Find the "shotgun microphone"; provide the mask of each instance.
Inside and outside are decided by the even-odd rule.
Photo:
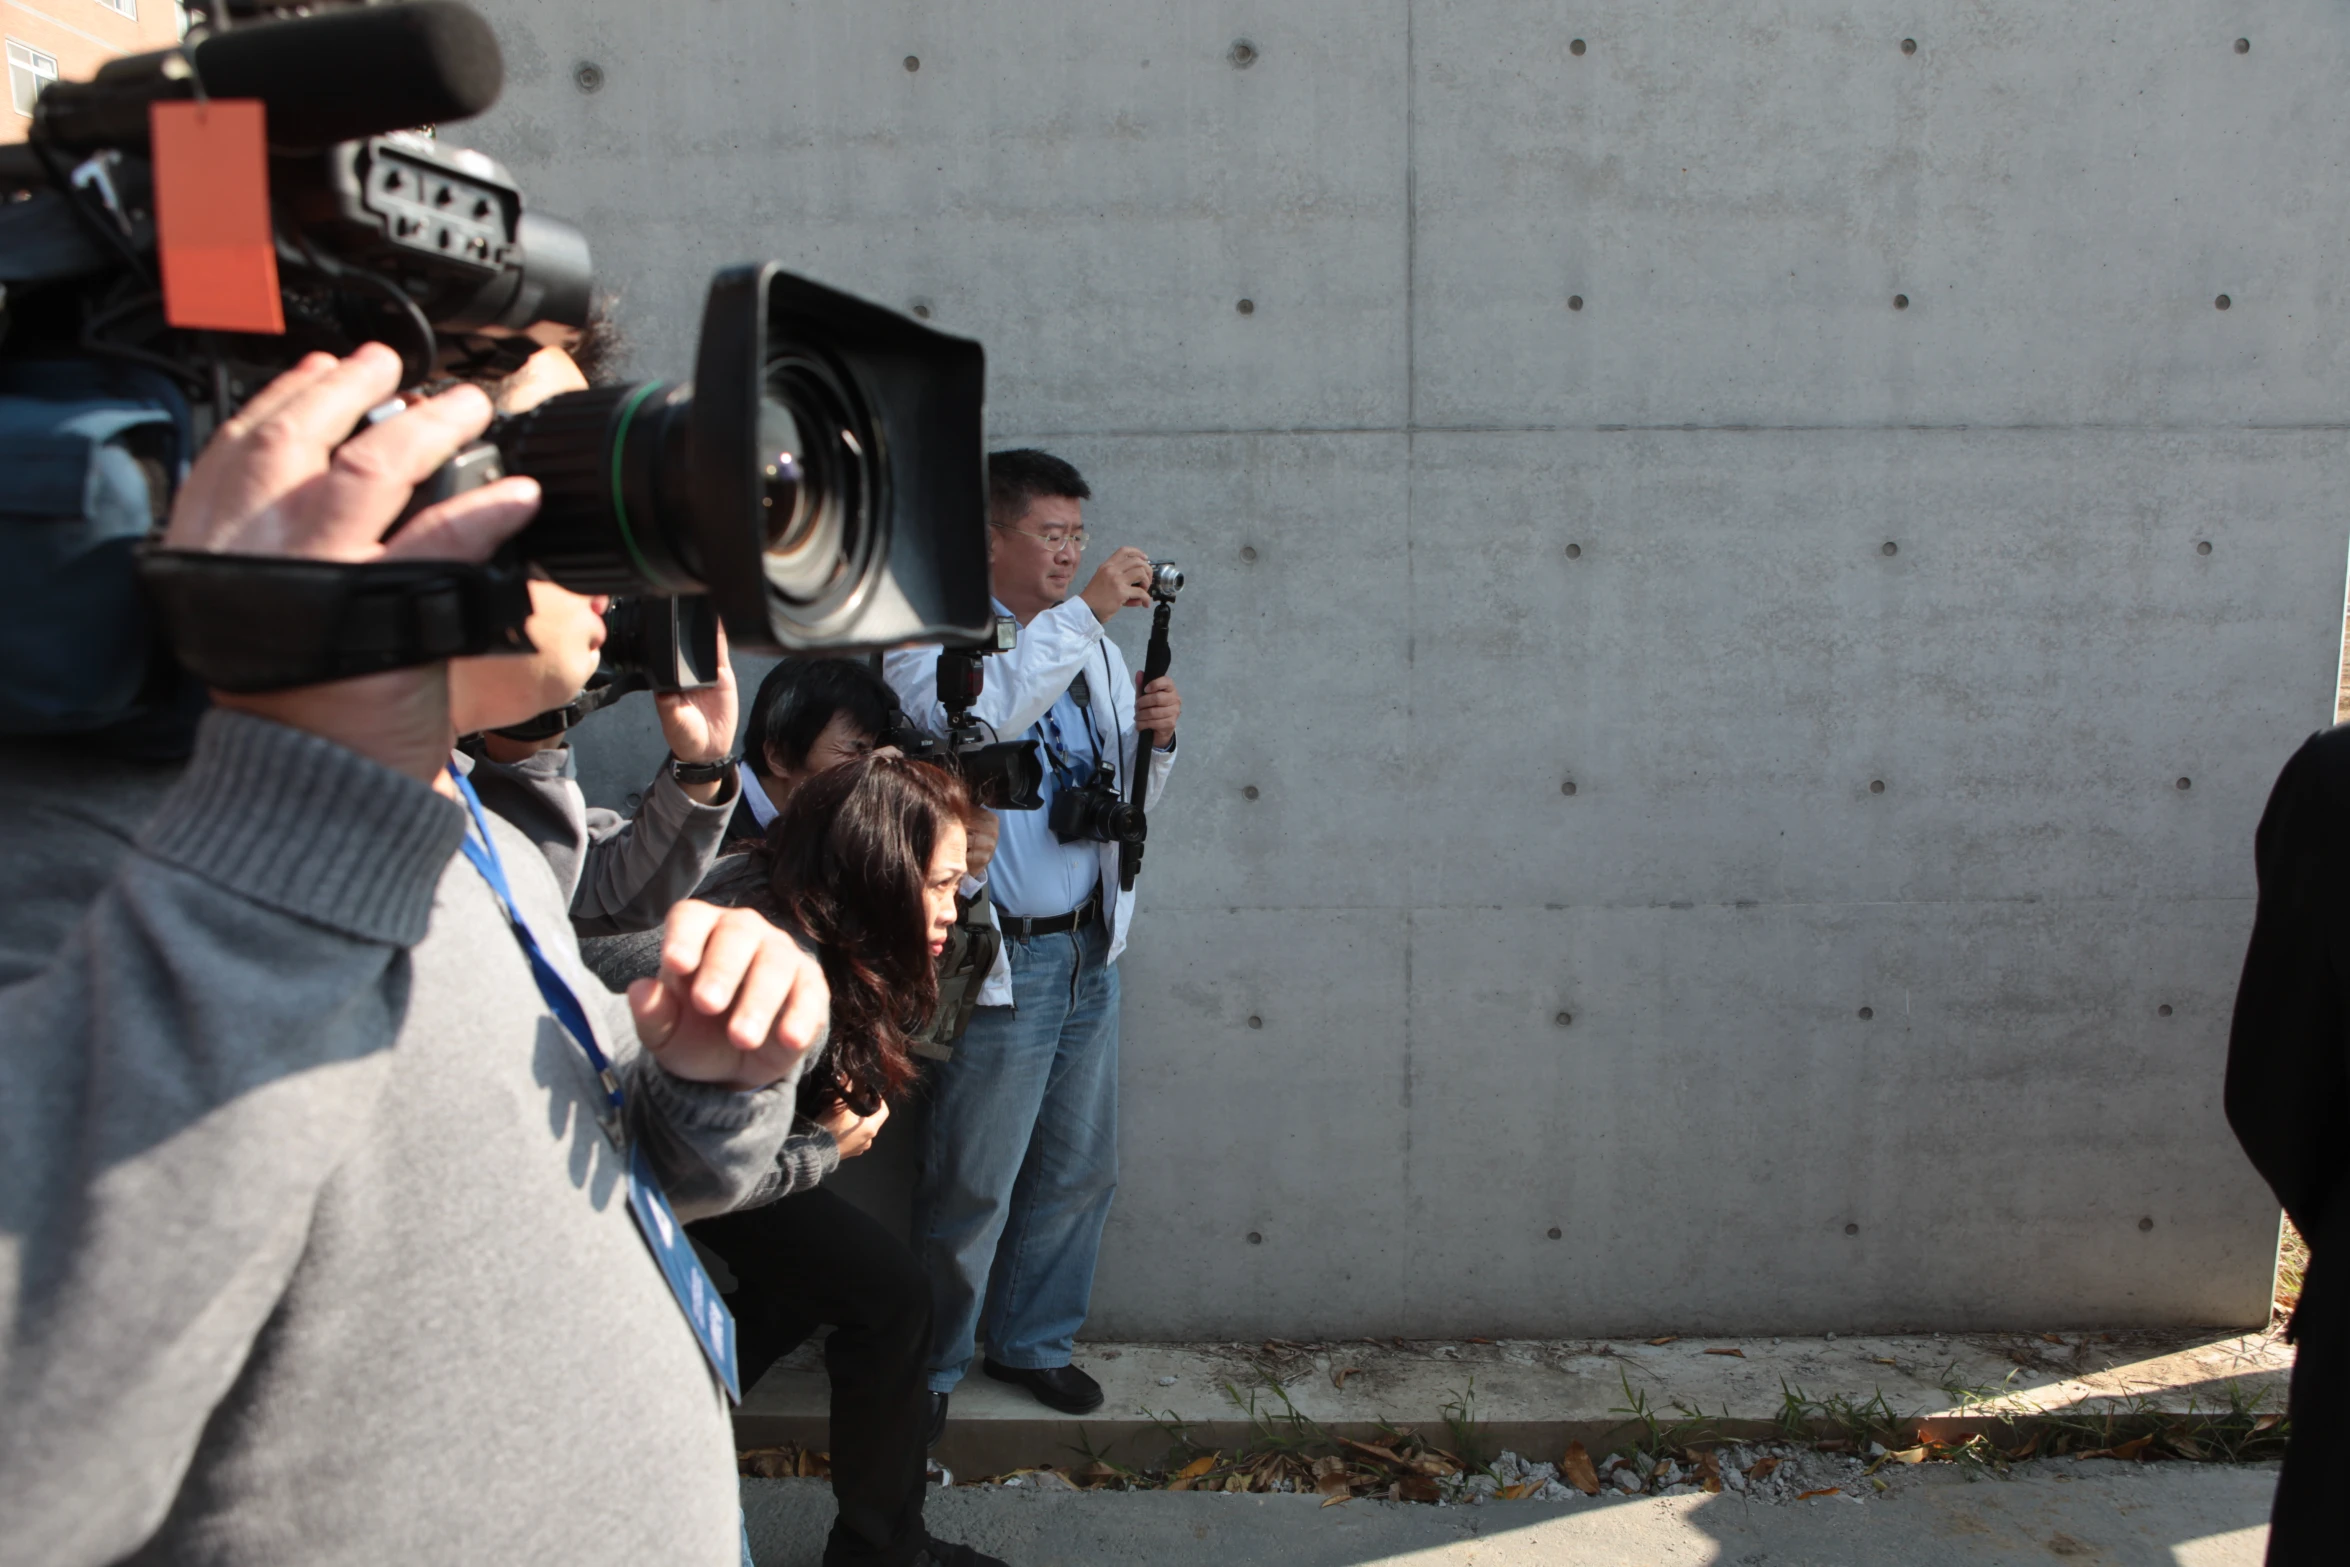
[[[88,82],[53,82],[35,104],[33,136],[61,149],[144,148],[148,139],[148,106],[155,101],[198,98],[257,98],[265,102],[268,139],[278,149],[311,148],[471,117],[491,107],[502,89],[502,60],[494,33],[479,14],[458,0],[411,0],[241,26],[184,48],[110,60]]]

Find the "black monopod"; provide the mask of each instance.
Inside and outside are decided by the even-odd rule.
[[[1166,674],[1171,661],[1168,633],[1172,604],[1186,581],[1183,572],[1171,561],[1152,562],[1148,590],[1155,605],[1153,624],[1137,692]],[[1130,777],[1130,809],[1134,831],[1120,842],[1120,891],[1130,890],[1141,867],[1147,830],[1143,804],[1151,753],[1156,737],[1150,729],[1138,731],[1134,765]]]

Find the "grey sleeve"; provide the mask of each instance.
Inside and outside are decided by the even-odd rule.
[[[739,1207],[761,1189],[793,1126],[797,1079],[822,1048],[821,1040],[782,1081],[748,1093],[685,1080],[670,1074],[638,1043],[632,1015],[623,996],[608,995],[606,1039],[625,1089],[629,1135],[641,1144],[667,1197],[680,1217],[688,1222]]]
[[[0,996],[0,1404],[0,1531],[14,1560],[105,1563],[132,1552],[158,1528],[214,1408],[232,1385],[302,1252],[317,1194],[380,1095],[409,983],[405,949],[423,937],[439,880],[464,832],[463,808],[425,786],[314,737],[233,712],[206,716],[189,767],[47,967]]]
[[[740,795],[740,781],[730,773],[716,802],[705,805],[690,798],[664,768],[643,794],[636,816],[625,819],[601,810],[587,813],[588,842],[571,908],[573,928],[583,938],[606,937],[659,927],[674,904],[691,896],[722,850],[727,826]]]
[[[799,1192],[813,1189],[838,1168],[841,1161],[837,1143],[828,1129],[802,1116],[794,1124],[773,1167],[765,1173],[750,1195],[736,1206],[745,1208],[761,1206]]]

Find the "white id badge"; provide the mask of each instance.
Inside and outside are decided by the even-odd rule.
[[[687,1235],[646,1165],[641,1146],[632,1146],[629,1154],[628,1197],[631,1212],[706,1357],[732,1402],[741,1402],[734,1320],[692,1247]]]

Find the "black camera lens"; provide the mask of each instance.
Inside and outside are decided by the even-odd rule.
[[[516,541],[520,553],[562,585],[583,593],[708,594],[738,647],[842,651],[930,640],[965,646],[985,643],[993,632],[985,553],[985,484],[981,415],[984,363],[979,347],[764,264],[722,271],[710,288],[693,384],[647,382],[562,395],[502,424],[494,437],[506,470],[541,480],[542,512]]]

